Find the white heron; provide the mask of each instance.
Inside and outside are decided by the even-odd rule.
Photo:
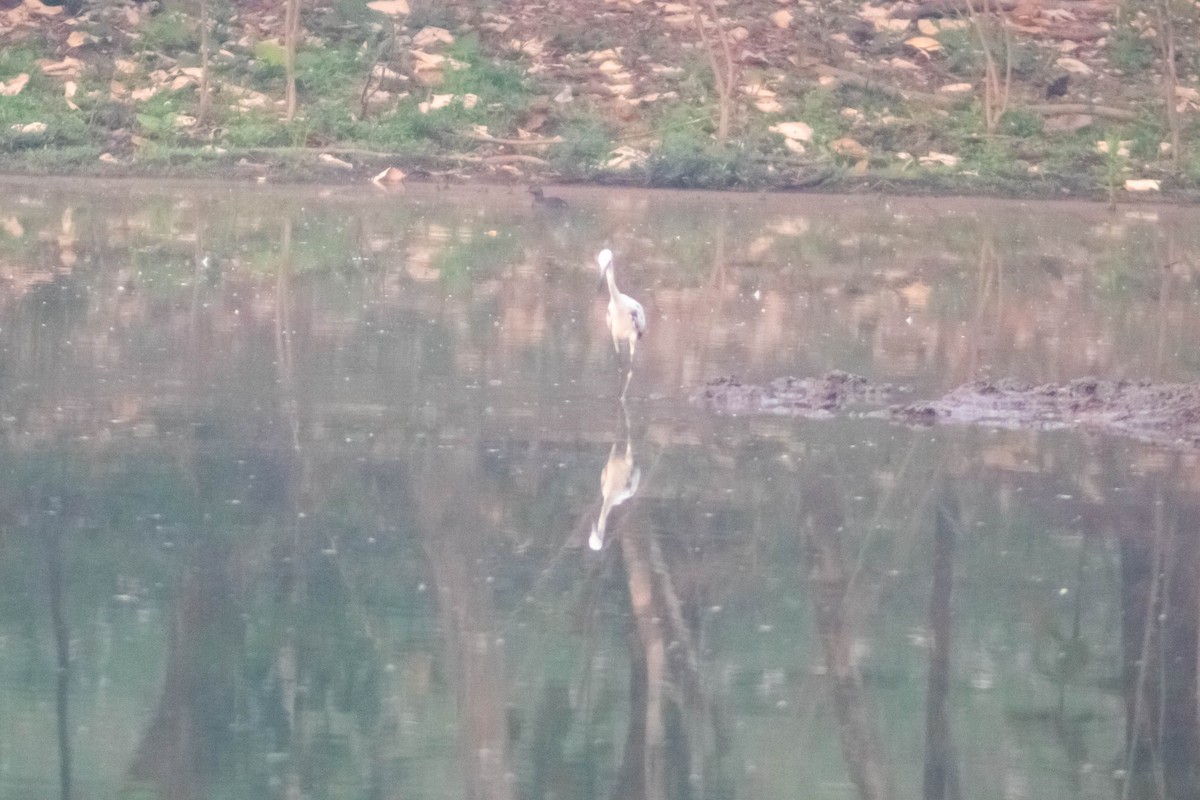
[[[619,354],[622,339],[628,344],[631,369],[637,341],[645,334],[647,325],[645,312],[641,304],[618,289],[615,280],[613,266],[613,252],[607,248],[598,253],[598,261],[603,279],[606,279],[610,297],[607,309],[607,321],[613,341],[614,349]]]
[[[603,546],[608,519],[613,509],[630,499],[637,492],[640,481],[640,469],[635,465],[627,413],[622,402],[622,410],[625,417],[626,437],[624,453],[618,452],[618,442],[613,442],[607,462],[602,471],[601,478],[602,505],[597,521],[593,524],[588,541],[589,548],[594,551],[599,551]]]

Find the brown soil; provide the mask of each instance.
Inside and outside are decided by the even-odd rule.
[[[840,371],[833,371],[816,378],[779,378],[766,385],[744,384],[736,377],[722,377],[709,382],[694,399],[715,411],[732,414],[769,413],[807,417],[828,417],[834,412],[853,405],[881,405],[891,401],[899,390],[887,384],[875,384],[863,377]]]

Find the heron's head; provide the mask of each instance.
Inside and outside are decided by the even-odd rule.
[[[594,523],[588,541],[589,548],[593,551],[599,551],[603,545],[603,534]]]
[[[613,254],[610,249],[606,248],[599,253],[597,258],[601,275],[603,276],[606,270],[612,265],[613,259]]]

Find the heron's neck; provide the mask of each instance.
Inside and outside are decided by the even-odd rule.
[[[619,295],[619,291],[615,283],[614,270],[611,265],[605,269],[606,279],[611,298],[615,300]]]

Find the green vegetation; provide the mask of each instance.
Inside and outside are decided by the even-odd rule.
[[[827,60],[851,78],[818,82],[816,73],[765,45],[772,28],[745,24],[734,49],[754,58],[736,59],[727,142],[716,142],[721,99],[709,54],[681,21],[668,28],[635,14],[622,26],[599,25],[588,13],[547,22],[494,4],[411,0],[408,15],[385,17],[356,0],[331,0],[304,11],[294,67],[298,106],[293,119],[283,120],[288,58],[276,15],[234,0],[213,0],[208,7],[208,104],[201,114],[202,28],[198,6],[172,3],[131,23],[92,15],[76,32],[89,38],[68,48],[60,30],[42,25],[16,43],[0,42],[0,82],[26,72],[29,84],[0,103],[0,169],[27,172],[258,174],[265,168],[278,177],[354,178],[392,164],[442,173],[479,172],[520,180],[537,177],[709,188],[894,186],[900,180],[908,191],[1111,194],[1117,178],[1168,175],[1163,187],[1185,198],[1198,191],[1197,158],[1187,145],[1200,136],[1193,109],[1184,111],[1177,169],[1160,144],[1173,138],[1162,99],[1160,44],[1148,0],[1126,0],[1100,54],[1069,51],[1093,62],[1067,69],[1052,39],[1017,35],[989,55],[973,29],[923,25],[941,47],[915,53],[908,41],[917,26],[842,38],[856,58]],[[1051,105],[1085,100],[1118,110],[1095,118],[1066,134]],[[1176,38],[1180,86],[1190,87],[1200,54],[1184,14]],[[1111,137],[1132,143],[1118,175],[1095,152],[1095,142]],[[768,129],[785,120],[804,122],[814,133],[802,150]],[[360,169],[343,173],[310,169],[323,148],[342,153]],[[796,36],[832,39],[843,21],[832,8],[818,28],[797,28]],[[493,140],[561,136],[561,144],[530,149]],[[42,68],[67,53],[80,62],[50,76]],[[919,161],[930,153],[954,156],[954,167]],[[616,149],[625,149],[632,167],[609,168]],[[970,84],[957,94],[929,97],[951,83]],[[1010,93],[997,87],[997,76],[1012,74]],[[1137,115],[1137,122],[1114,122],[1122,113]],[[234,166],[246,158],[258,172]],[[1071,78],[1050,96],[1055,80]]]

